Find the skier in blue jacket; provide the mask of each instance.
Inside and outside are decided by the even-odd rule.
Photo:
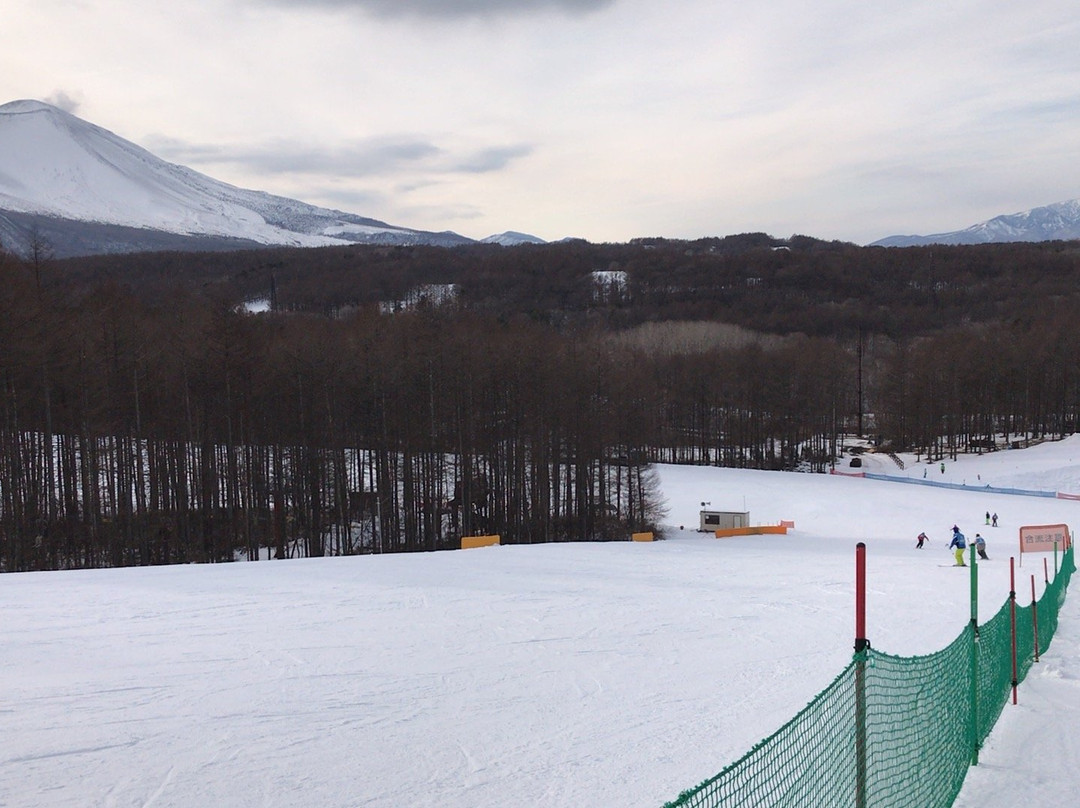
[[[954,549],[954,556],[956,560],[955,566],[966,566],[963,558],[966,547],[966,538],[960,531],[958,527],[953,525],[953,536],[948,548]]]

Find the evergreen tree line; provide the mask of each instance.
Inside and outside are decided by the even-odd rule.
[[[522,312],[497,315],[453,305],[387,315],[371,304],[340,317],[294,311],[247,315],[219,288],[176,288],[166,302],[107,281],[78,290],[48,280],[40,264],[0,260],[0,543],[0,569],[15,570],[222,560],[244,557],[411,551],[456,547],[462,535],[499,533],[506,542],[618,539],[654,525],[662,510],[647,464],[656,461],[821,471],[832,465],[844,434],[871,432],[885,448],[916,450],[930,457],[1000,445],[1020,437],[1056,437],[1076,432],[1080,373],[1071,301],[1046,302],[1039,317],[950,325],[933,333],[898,337],[869,329],[823,336],[691,335],[692,324],[678,324],[663,340],[643,329],[618,331],[594,322],[559,326]]]

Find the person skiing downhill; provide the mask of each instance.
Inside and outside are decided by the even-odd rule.
[[[976,551],[981,559],[988,560],[988,556],[986,553],[986,544],[985,540],[981,535],[977,533],[974,540]]]
[[[966,566],[963,556],[966,545],[966,539],[957,526],[953,525],[953,536],[948,548],[954,550],[955,566]]]
[[[922,549],[924,545],[924,542],[928,540],[928,538],[924,532],[920,532],[920,533],[917,537],[917,542],[916,549]]]

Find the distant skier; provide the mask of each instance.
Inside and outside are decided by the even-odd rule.
[[[985,515],[985,524],[990,526],[991,522],[991,515],[989,511],[987,511]]]
[[[924,545],[924,542],[928,540],[928,538],[924,532],[920,532],[920,533],[917,537],[917,542],[916,549],[922,549]]]
[[[981,535],[977,533],[974,540],[976,551],[981,559],[988,560],[988,556],[986,553],[986,544],[985,540]]]
[[[992,516],[992,526],[997,528],[998,524],[998,516],[995,512]]]
[[[958,527],[953,525],[953,536],[948,548],[954,550],[955,566],[966,566],[963,556],[966,548],[966,538],[960,531]]]
[[[945,472],[945,465],[943,462],[940,464],[940,468],[941,474],[944,474]]]

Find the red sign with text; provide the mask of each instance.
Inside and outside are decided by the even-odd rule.
[[[1063,524],[1055,525],[1024,526],[1020,527],[1020,552],[1051,552],[1056,548],[1063,553],[1069,546],[1071,539],[1068,526]]]

